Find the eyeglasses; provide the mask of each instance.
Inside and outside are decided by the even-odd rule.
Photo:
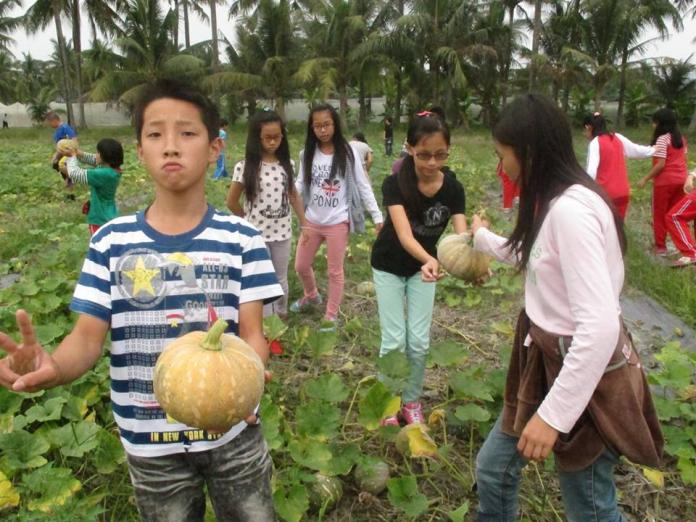
[[[327,123],[319,124],[315,124],[312,126],[315,131],[324,130],[332,128],[334,126],[333,122],[325,122]]]
[[[415,157],[420,161],[424,161],[425,162],[430,161],[433,157],[437,161],[445,161],[449,157],[449,153],[447,152],[428,153],[424,152],[415,153]]]

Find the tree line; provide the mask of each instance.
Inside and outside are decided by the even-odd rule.
[[[511,96],[532,90],[549,94],[569,113],[577,117],[610,101],[618,103],[615,125],[620,127],[644,121],[656,106],[671,106],[696,131],[694,66],[689,59],[642,59],[653,39],[643,39],[650,28],[662,38],[683,29],[684,20],[695,16],[694,0],[535,0],[529,3],[512,0],[213,0],[32,0],[23,15],[11,16],[22,4],[21,0],[0,0],[0,102],[26,102],[35,121],[40,121],[52,100],[71,101],[79,108],[76,116],[67,103],[68,119],[84,128],[84,101],[112,101],[130,107],[145,84],[159,78],[182,78],[202,85],[232,118],[255,109],[265,99],[282,115],[288,98],[304,98],[309,104],[332,97],[338,98],[342,117],[361,126],[373,116],[371,99],[377,96],[386,98],[385,114],[394,117],[431,105],[443,106],[454,125],[469,125],[474,104],[481,124],[489,125]],[[9,52],[12,40],[50,28],[56,31],[51,58],[37,61],[29,52],[18,58]],[[189,26],[193,16],[210,24],[210,39],[192,45]],[[236,38],[229,42],[219,30],[232,27]],[[82,42],[82,25],[89,26],[90,42]],[[350,111],[348,98],[358,98],[359,110]]]

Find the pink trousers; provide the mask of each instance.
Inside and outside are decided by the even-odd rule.
[[[308,236],[308,240],[304,245],[298,242],[295,260],[295,269],[302,282],[304,290],[304,297],[314,298],[318,293],[313,267],[315,256],[322,243],[326,240],[327,246],[328,298],[324,318],[329,319],[336,319],[342,299],[344,286],[344,259],[349,237],[349,226],[347,222],[334,225],[322,226],[307,222],[307,227],[303,230]]]

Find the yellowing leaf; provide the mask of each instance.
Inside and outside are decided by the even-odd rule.
[[[387,404],[384,410],[383,414],[383,418],[391,417],[397,414],[401,407],[401,401],[400,397],[392,397]]]
[[[678,392],[681,399],[686,401],[690,401],[696,399],[696,385],[692,384],[682,389]]]
[[[664,489],[664,475],[661,471],[651,468],[643,466],[642,469],[644,475],[656,488],[660,489]]]
[[[422,457],[434,458],[437,454],[437,446],[428,433],[428,428],[422,424],[417,423],[408,425],[401,429],[396,438],[396,448],[403,454],[409,455],[413,458]]]
[[[434,427],[445,422],[446,413],[444,409],[439,408],[432,411],[428,418],[427,424],[431,427]]]
[[[10,508],[15,507],[19,505],[20,497],[19,493],[14,488],[12,484],[2,472],[0,472],[0,511]]]

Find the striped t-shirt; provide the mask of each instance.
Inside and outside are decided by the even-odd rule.
[[[154,398],[152,377],[157,358],[166,345],[189,331],[206,330],[218,316],[229,322],[228,332],[238,334],[238,304],[260,300],[268,303],[282,294],[266,246],[258,230],[241,218],[221,213],[210,206],[200,225],[188,233],[174,236],[163,235],[147,224],[143,212],[114,219],[105,225],[93,236],[71,304],[72,311],[97,317],[111,324],[111,397],[114,416],[126,451],[135,456],[151,457],[188,451],[203,451],[226,443],[242,431],[246,425],[243,421],[224,434],[213,434],[178,423],[167,417]]]

